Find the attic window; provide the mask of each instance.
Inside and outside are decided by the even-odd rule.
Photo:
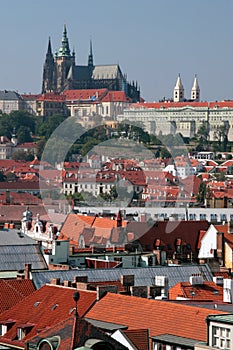
[[[195,292],[194,291],[190,291],[190,294],[193,296],[195,296]]]
[[[6,334],[7,332],[7,325],[3,324],[1,324],[0,327],[0,336],[2,336]]]
[[[216,289],[215,291],[214,289],[213,294],[218,295],[219,293]]]
[[[11,327],[12,327],[15,322],[16,321],[11,320],[7,320],[5,321],[1,321],[0,328],[0,336],[2,336],[8,332]]]
[[[34,325],[30,324],[22,324],[24,325],[19,325],[17,328],[17,336],[18,340],[22,340],[31,330]]]
[[[38,301],[34,303],[34,307],[35,307],[39,306],[40,302]]]

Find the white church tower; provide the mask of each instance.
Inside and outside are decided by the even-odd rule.
[[[179,102],[184,101],[184,87],[183,87],[180,75],[179,73],[177,80],[174,90],[174,97],[173,95],[174,102]]]
[[[193,85],[191,92],[191,100],[194,101],[198,101],[196,102],[200,101],[200,90],[197,78],[197,75],[195,75]]]

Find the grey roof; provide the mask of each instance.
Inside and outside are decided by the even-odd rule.
[[[96,80],[99,79],[113,79],[117,78],[118,74],[120,71],[119,66],[116,64],[112,65],[101,65],[95,66],[92,74],[92,78]]]
[[[90,75],[90,71],[88,66],[71,66],[67,76],[67,79],[74,79],[80,81],[85,81],[90,80],[91,76]]]
[[[32,239],[24,235],[20,235],[16,232],[20,232],[17,230],[0,230],[0,272],[5,271],[14,271],[23,270],[26,262],[27,263],[31,264],[33,269],[39,270],[48,268],[41,252],[38,244]]]
[[[125,325],[118,324],[107,322],[96,320],[88,318],[85,318],[86,320],[87,321],[96,327],[100,328],[104,330],[113,331],[120,329],[126,329],[129,327]]]
[[[224,323],[233,324],[233,314],[225,314],[221,315],[209,315],[207,318],[207,319],[212,321]]]
[[[28,236],[23,234],[20,230],[14,229],[0,229],[0,246],[5,246],[28,245],[35,245],[36,243],[37,242]]]
[[[4,91],[0,91],[0,100],[22,100],[22,98],[17,92],[13,91],[3,90]]]
[[[154,340],[159,342],[160,341],[167,343],[179,345],[194,348],[195,344],[200,343],[200,340],[196,340],[196,339],[182,337],[169,334],[161,334],[163,335],[154,336],[150,337]]]
[[[209,265],[186,265],[168,266],[164,267],[160,266],[153,267],[125,268],[103,269],[89,269],[63,270],[53,270],[41,272],[34,271],[32,274],[33,280],[37,288],[41,288],[44,284],[49,283],[52,278],[60,278],[61,283],[67,280],[73,281],[75,276],[88,276],[88,282],[109,281],[115,281],[120,280],[121,275],[135,275],[135,286],[149,286],[154,284],[154,276],[168,276],[168,287],[170,288],[179,282],[187,282],[192,274],[199,274],[201,273],[205,281],[212,281],[212,274],[208,266]]]

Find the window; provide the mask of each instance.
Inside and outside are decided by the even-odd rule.
[[[230,329],[228,328],[212,326],[212,346],[222,349],[230,349]]]
[[[220,214],[220,220],[223,221],[227,221],[227,219],[226,214]]]
[[[206,214],[200,214],[200,220],[206,220]]]
[[[7,325],[2,325],[4,324],[0,325],[0,336],[2,336],[6,334],[7,330]]]

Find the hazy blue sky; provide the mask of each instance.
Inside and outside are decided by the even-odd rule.
[[[8,89],[17,90],[21,92],[41,93],[42,70],[45,57],[49,35],[51,39],[53,52],[60,48],[63,26],[66,22],[70,46],[76,53],[76,64],[86,64],[89,50],[89,41],[92,37],[95,64],[110,64],[119,63],[123,73],[127,74],[128,80],[136,80],[140,86],[142,95],[147,101],[159,100],[164,97],[171,97],[178,73],[180,73],[185,90],[185,97],[189,99],[194,75],[197,74],[201,91],[201,100],[210,100],[233,99],[233,0],[225,0],[97,0],[7,0],[1,2],[0,22],[1,40],[0,89]]]

